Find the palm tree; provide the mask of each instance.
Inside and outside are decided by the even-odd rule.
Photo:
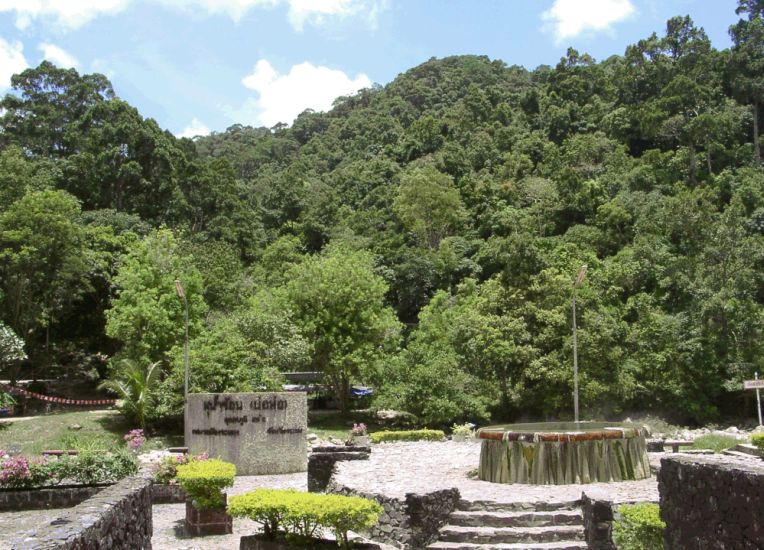
[[[110,391],[118,395],[121,401],[118,407],[127,419],[136,422],[141,428],[145,428],[147,413],[152,403],[152,389],[160,374],[160,362],[150,363],[147,368],[131,360],[123,360],[121,364],[122,368],[117,372],[116,376],[101,383],[98,388]]]

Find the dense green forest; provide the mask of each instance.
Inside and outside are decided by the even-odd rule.
[[[220,391],[278,387],[283,370],[322,370],[346,407],[347,385],[362,382],[375,388],[374,406],[408,410],[431,425],[467,420],[568,417],[572,408],[571,297],[575,275],[584,263],[589,271],[577,291],[582,410],[588,418],[648,410],[678,419],[702,422],[745,411],[741,381],[764,367],[764,183],[759,138],[764,100],[764,0],[740,0],[739,22],[730,29],[734,47],[719,52],[687,16],[672,18],[661,35],[653,35],[602,62],[571,49],[556,65],[531,70],[475,55],[432,59],[384,85],[337,99],[331,112],[304,112],[290,125],[261,128],[237,125],[203,138],[177,139],[117,96],[105,76],[60,69],[47,62],[13,77],[13,91],[0,102],[0,341],[5,369],[12,378],[88,377],[132,399],[133,415],[156,422],[179,415],[182,404],[183,306],[173,282],[180,280],[188,297],[192,391]]]

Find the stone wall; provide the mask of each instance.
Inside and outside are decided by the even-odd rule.
[[[68,508],[76,505],[95,495],[112,484],[58,486],[34,489],[18,489],[14,490],[6,489],[0,490],[0,512],[45,509]]]
[[[614,517],[613,502],[593,499],[582,493],[582,498],[581,503],[585,535],[585,539],[589,549],[596,550],[615,550],[616,548],[612,539],[612,529]]]
[[[699,457],[667,457],[662,459],[658,477],[660,497],[661,515],[667,526],[664,532],[664,546],[669,550],[679,550],[732,549],[739,550],[760,548],[764,537],[764,466],[735,460],[730,457],[708,456]]]
[[[438,535],[439,528],[445,524],[448,517],[454,511],[459,500],[459,493],[457,489],[450,489],[437,491],[423,495],[409,493],[405,495],[405,500],[374,494],[366,494],[344,487],[340,487],[330,481],[328,492],[365,497],[376,501],[384,508],[378,523],[369,533],[370,538],[401,548],[410,549],[420,549],[435,541]]]
[[[154,483],[151,488],[152,498],[152,504],[162,504],[185,503],[187,498],[185,490],[179,484],[166,484]]]
[[[96,495],[72,508],[61,510],[61,515],[55,520],[46,524],[33,526],[15,541],[11,547],[15,550],[150,550],[152,531],[152,507],[151,480],[137,476],[124,479],[113,485],[104,489]]]
[[[313,492],[320,492],[325,491],[334,472],[335,463],[339,461],[358,460],[368,460],[371,449],[367,446],[320,446],[313,448],[308,460],[308,491]]]

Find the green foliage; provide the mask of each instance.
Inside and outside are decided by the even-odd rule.
[[[120,410],[130,422],[144,428],[154,406],[155,398],[154,392],[160,376],[160,363],[156,362],[146,365],[126,358],[111,374],[112,378],[101,383],[99,388],[115,393],[120,399],[118,406]]]
[[[228,512],[235,517],[245,517],[259,523],[263,526],[265,536],[270,539],[276,538],[281,530],[292,536],[295,541],[310,547],[311,538],[319,534],[322,529],[329,529],[334,533],[338,543],[343,548],[349,548],[348,531],[363,532],[374,526],[383,510],[379,504],[366,498],[300,492],[292,490],[258,489],[251,492],[231,498],[228,507]]]
[[[443,441],[445,438],[445,433],[441,430],[422,429],[418,430],[394,431],[380,431],[371,433],[370,438],[373,443],[381,443],[395,441]]]
[[[290,281],[284,287],[285,307],[292,312],[296,323],[305,337],[312,342],[312,366],[323,373],[332,386],[344,412],[348,410],[349,385],[353,379],[370,378],[378,366],[396,346],[399,324],[392,310],[383,302],[387,288],[383,279],[375,273],[372,259],[369,253],[338,247],[330,249],[320,256],[310,257],[290,271]]]
[[[177,481],[191,498],[195,507],[200,510],[224,507],[225,501],[222,491],[224,488],[233,486],[236,470],[235,465],[215,459],[210,460],[194,461],[178,466],[176,476]]]
[[[752,434],[750,439],[752,444],[756,446],[760,451],[764,452],[764,433],[755,433],[757,434]]]
[[[192,336],[200,331],[202,318],[207,310],[202,294],[203,285],[200,273],[194,266],[190,257],[182,255],[177,241],[170,230],[160,229],[130,246],[113,281],[118,288],[117,295],[112,301],[111,307],[106,313],[106,334],[124,343],[121,356],[146,363],[166,360],[172,347],[182,344],[184,332],[184,305],[176,290],[175,281],[179,280],[183,286],[188,303],[189,321],[189,331]]]
[[[693,442],[692,448],[697,449],[710,449],[718,453],[736,446],[741,441],[734,436],[730,436],[718,434],[706,434],[696,438]]]
[[[623,505],[618,508],[619,517],[615,522],[613,532],[613,539],[619,549],[628,550],[661,550],[663,546],[663,531],[667,525],[660,518],[660,509],[658,504],[648,503],[641,503],[632,505]]]
[[[137,457],[126,449],[117,451],[105,452],[101,450],[93,450],[81,451],[78,455],[61,457],[56,464],[54,470],[57,477],[61,479],[71,479],[79,483],[90,484],[118,480],[138,472],[139,463]]]

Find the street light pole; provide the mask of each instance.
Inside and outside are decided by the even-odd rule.
[[[576,291],[579,285],[583,282],[587,268],[585,263],[579,270],[573,286],[572,305],[572,324],[573,346],[574,374],[574,422],[579,423],[579,378],[578,369],[577,346],[576,302]]]
[[[184,356],[184,404],[187,403],[189,386],[189,339],[188,304],[184,289],[179,280],[175,280],[175,285],[178,296],[182,299],[184,304],[185,322]]]

